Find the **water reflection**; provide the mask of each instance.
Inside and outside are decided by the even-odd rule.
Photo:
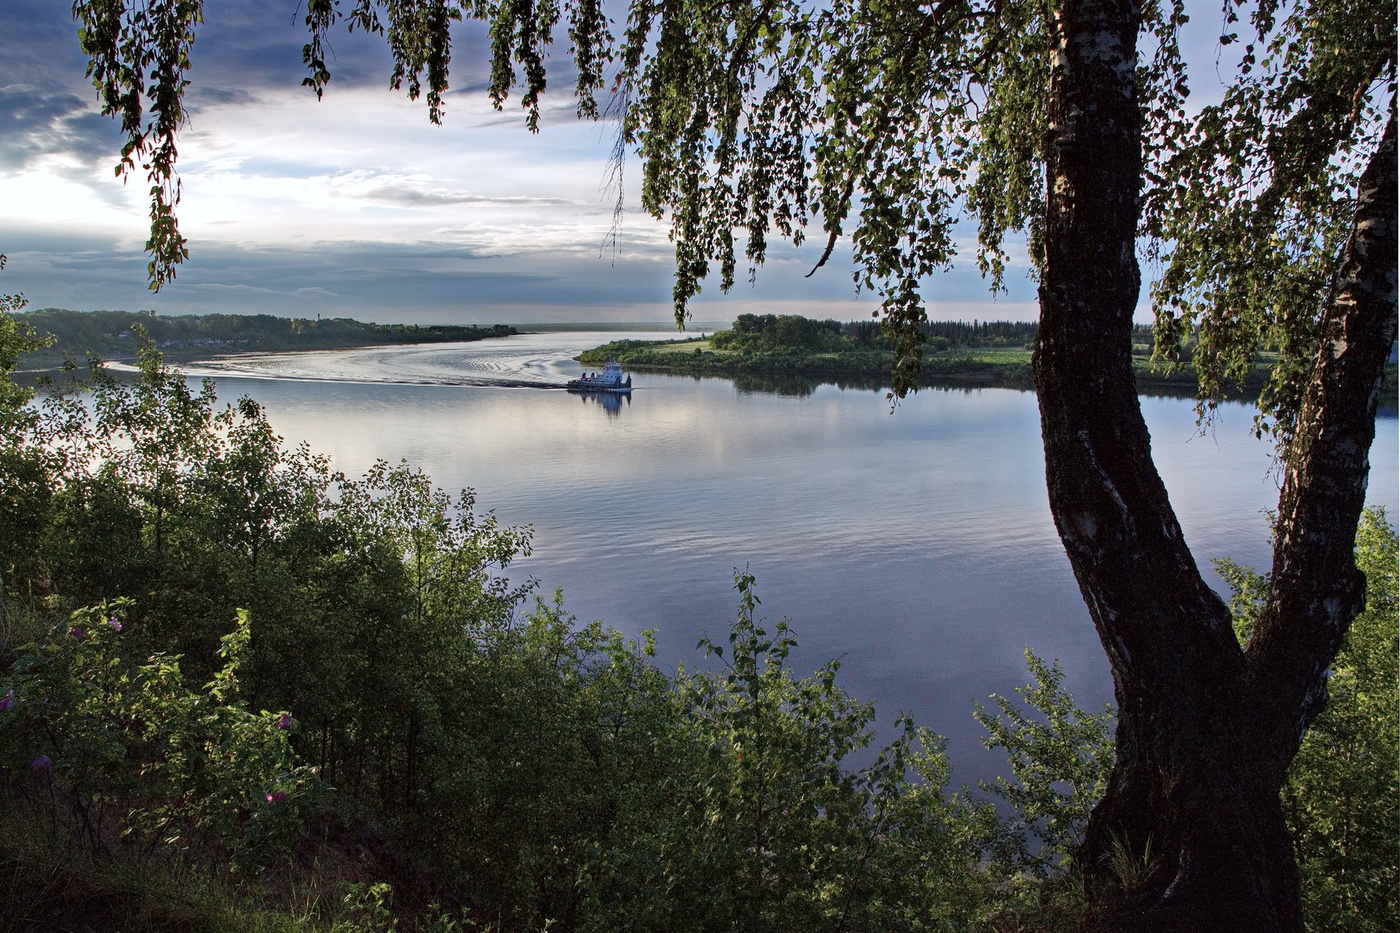
[[[820,377],[792,374],[736,374],[730,377],[736,391],[742,394],[767,394],[795,398],[810,397],[820,386],[827,385],[842,389],[870,391],[888,391],[889,381],[882,378],[832,374]]]
[[[624,405],[630,406],[632,399],[631,393],[595,392],[578,389],[570,389],[569,394],[580,398],[585,404],[592,403],[600,406],[611,419],[619,416]]]
[[[736,374],[731,378],[735,389],[740,395],[767,394],[795,398],[805,398],[811,395],[823,382],[813,378],[793,375],[776,375]]]

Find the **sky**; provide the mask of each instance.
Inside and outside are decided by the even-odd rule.
[[[484,91],[484,35],[475,23],[455,29],[451,84],[443,126],[430,125],[425,105],[387,88],[391,66],[382,38],[339,32],[332,37],[331,82],[322,102],[302,84],[303,11],[299,0],[208,0],[193,50],[188,123],[180,136],[181,224],[191,252],[174,282],[155,294],[146,289],[147,199],[144,177],[120,180],[113,174],[121,141],[116,122],[100,115],[66,1],[0,0],[0,251],[10,259],[0,278],[0,293],[24,292],[32,308],[156,310],[160,314],[265,313],[294,317],[341,316],[388,323],[556,323],[669,321],[673,255],[664,224],[640,210],[636,161],[623,165],[624,214],[610,247],[616,189],[610,187],[614,127],[575,119],[564,45],[560,47],[540,133],[529,134],[514,100],[501,112],[492,111]],[[802,247],[775,246],[752,284],[742,279],[726,296],[715,281],[691,304],[695,322],[730,321],[740,313],[793,313],[846,320],[870,317],[878,302],[855,291],[848,265],[836,260],[807,279],[823,245],[815,237]],[[1022,265],[1008,273],[1008,293],[991,296],[969,257],[928,285],[929,316],[941,320],[1034,319],[1034,288]]]

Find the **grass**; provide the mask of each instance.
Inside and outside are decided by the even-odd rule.
[[[707,338],[674,343],[661,344],[654,348],[654,352],[667,354],[694,353],[697,349],[703,352],[726,353],[733,352],[716,350],[711,339]]]
[[[15,793],[0,792],[0,933],[70,930],[92,933],[385,933],[392,929],[468,929],[420,904],[389,912],[394,895],[356,878],[359,856],[322,845],[314,856],[283,860],[275,868],[255,876],[234,874],[217,852],[195,848],[143,857],[118,848],[103,854],[81,844],[69,827]]]

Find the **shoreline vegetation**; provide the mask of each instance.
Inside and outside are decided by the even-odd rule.
[[[239,354],[351,348],[356,347],[474,341],[518,334],[517,328],[507,325],[459,325],[373,324],[345,318],[292,319],[268,315],[227,315],[223,314],[159,316],[152,312],[104,311],[77,312],[65,309],[47,308],[21,313],[17,319],[32,326],[38,337],[54,339],[51,345],[23,355],[21,364],[25,370],[57,369],[68,360],[79,362],[90,354],[105,360],[136,360],[144,341],[150,341],[170,362],[187,362],[217,354]]]
[[[699,377],[717,376],[733,378],[741,389],[776,391],[782,394],[806,394],[825,382],[844,388],[889,389],[894,357],[875,322],[816,321],[801,316],[741,315],[731,330],[671,340],[618,340],[583,352],[577,360],[595,366],[614,359],[632,370]],[[1034,322],[975,321],[967,322],[931,322],[926,329],[921,387],[998,387],[1034,390],[1031,359],[1037,326]],[[1198,373],[1187,361],[1172,366],[1153,356],[1152,328],[1141,325],[1134,328],[1133,358],[1138,387],[1143,394],[1193,397],[1197,393]],[[1252,373],[1229,394],[1233,399],[1259,395],[1277,356],[1263,353]],[[1390,364],[1382,399],[1395,408],[1397,396],[1396,365]]]

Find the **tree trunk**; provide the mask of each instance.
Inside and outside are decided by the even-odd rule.
[[[1140,116],[1134,80],[1140,5],[1132,0],[1059,0],[1051,88],[1046,257],[1035,365],[1052,513],[1113,671],[1119,715],[1117,758],[1108,790],[1089,823],[1080,859],[1094,908],[1093,929],[1120,931],[1300,931],[1299,880],[1278,794],[1287,768],[1324,693],[1323,674],[1361,602],[1351,555],[1383,362],[1395,332],[1394,152],[1391,143],[1389,183],[1373,178],[1348,255],[1362,266],[1390,263],[1388,298],[1383,271],[1351,274],[1365,289],[1342,285],[1330,309],[1317,382],[1301,417],[1280,516],[1275,593],[1248,654],[1233,634],[1229,610],[1200,576],[1155,468],[1132,374],[1130,335],[1140,282],[1135,252],[1141,179]],[[1368,324],[1349,323],[1369,301]],[[1390,246],[1369,243],[1388,228]]]
[[[1353,618],[1364,608],[1364,580],[1354,563],[1355,533],[1364,504],[1377,407],[1383,383],[1385,362],[1397,336],[1397,191],[1396,102],[1392,96],[1388,125],[1359,185],[1353,228],[1346,244],[1323,317],[1319,352],[1293,437],[1285,454],[1285,479],[1280,498],[1269,595],[1247,653],[1248,683],[1256,702],[1257,742],[1274,748],[1294,748],[1326,701],[1325,675]],[[1272,764],[1282,773],[1293,759],[1291,755]]]

